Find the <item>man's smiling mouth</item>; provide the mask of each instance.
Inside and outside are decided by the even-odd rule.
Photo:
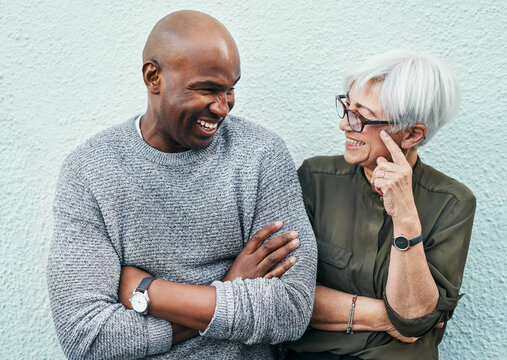
[[[197,123],[203,127],[210,130],[215,129],[217,127],[218,123],[207,122],[202,120],[197,120]]]

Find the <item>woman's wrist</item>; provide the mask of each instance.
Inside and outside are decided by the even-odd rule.
[[[418,214],[416,209],[397,217],[392,217],[393,227],[393,236],[396,237],[402,235],[410,239],[418,236],[421,234],[422,228]]]
[[[375,321],[374,326],[375,330],[373,331],[387,331],[391,325],[391,323],[388,317],[384,301],[381,299],[376,299],[376,313],[375,311],[376,316],[374,317]]]
[[[385,307],[384,301],[380,299],[375,299],[361,296],[357,299],[353,327],[351,328],[355,331],[374,331],[378,332],[387,330],[390,324]]]
[[[346,333],[351,334],[353,334],[352,327],[353,323],[353,319],[355,310],[355,306],[357,301],[358,294],[354,294],[352,298],[352,301],[349,316],[346,331]]]

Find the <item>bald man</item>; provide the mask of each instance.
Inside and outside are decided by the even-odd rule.
[[[119,359],[150,358],[161,359],[276,359],[275,344],[300,337],[308,324],[313,306],[316,266],[315,239],[304,208],[294,165],[282,140],[272,133],[243,119],[227,115],[234,105],[234,87],[240,78],[240,58],[235,42],[224,26],[214,18],[195,11],[180,11],[169,15],[158,22],[150,34],[143,52],[143,77],[149,95],[146,112],[97,135],[71,153],[62,166],[54,207],[54,234],[48,264],[48,286],[55,325],[62,348],[68,358]]]

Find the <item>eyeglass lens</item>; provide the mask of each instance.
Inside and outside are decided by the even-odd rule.
[[[337,113],[340,118],[343,118],[345,114],[345,106],[343,102],[337,98],[336,101],[336,109]]]
[[[353,130],[359,132],[361,131],[363,126],[361,121],[355,114],[350,111],[347,111],[347,119],[350,126]]]
[[[347,120],[349,124],[353,131],[360,132],[362,131],[363,127],[362,121],[353,113],[349,110],[346,107],[345,103],[340,98],[336,98],[336,108],[338,116],[343,119],[345,115],[347,116]]]

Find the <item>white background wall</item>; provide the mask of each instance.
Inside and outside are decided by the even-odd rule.
[[[237,87],[237,102],[233,114],[243,116],[272,129],[284,138],[298,166],[304,158],[320,154],[338,154],[343,152],[344,138],[339,130],[334,108],[334,95],[341,92],[341,82],[345,71],[372,55],[397,47],[433,53],[447,62],[456,72],[463,90],[463,103],[458,117],[419,151],[423,160],[468,185],[477,196],[477,212],[462,291],[467,294],[460,302],[440,348],[442,359],[504,359],[507,355],[505,336],[506,296],[506,155],[505,146],[507,113],[506,74],[507,5],[502,1],[412,1],[402,0],[380,1],[220,1],[216,0],[172,1],[14,1],[0,0],[0,239],[1,243],[0,270],[2,293],[0,304],[0,353],[3,359],[63,359],[53,328],[45,282],[45,268],[52,227],[51,205],[60,164],[71,150],[97,132],[143,111],[146,97],[141,75],[141,51],[149,31],[159,18],[175,10],[190,8],[207,12],[224,23],[236,39],[242,58],[242,78]]]

